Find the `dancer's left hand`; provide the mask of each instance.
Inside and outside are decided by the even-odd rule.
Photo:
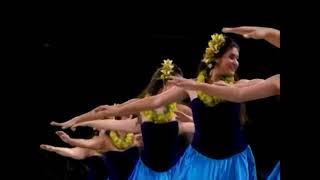
[[[97,113],[98,112],[106,110],[112,106],[109,105],[103,105],[99,106],[94,109],[93,108],[93,112]]]
[[[84,122],[76,123],[71,126],[71,130],[75,131],[77,127],[92,127],[90,125],[90,121],[88,122]]]
[[[169,79],[168,83],[172,84],[179,87],[189,90],[197,90],[196,88],[197,82],[195,80],[191,79],[187,79],[182,77],[170,76]]]
[[[193,122],[193,120],[192,116],[187,115],[184,113],[180,111],[175,111],[176,117],[177,120],[181,122]]]

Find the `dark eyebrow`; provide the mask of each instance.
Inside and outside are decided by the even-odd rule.
[[[235,56],[237,58],[235,59],[239,59],[239,55],[235,54],[236,53],[231,53],[230,56]]]

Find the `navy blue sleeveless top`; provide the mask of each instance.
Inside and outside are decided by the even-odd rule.
[[[105,162],[108,174],[109,179],[112,180],[127,180],[131,174],[139,158],[139,150],[137,147],[133,147],[123,152],[114,151],[110,151],[105,153]]]
[[[215,159],[221,159],[226,158],[243,151],[247,147],[247,143],[245,139],[244,135],[240,127],[240,104],[231,102],[222,102],[213,107],[206,106],[198,97],[191,102],[191,106],[193,114],[193,118],[195,126],[195,131],[192,144],[192,147],[202,154],[208,157]]]
[[[175,165],[179,158],[179,142],[178,144],[179,139],[178,134],[179,130],[178,126],[178,122],[172,120],[171,122],[159,124],[156,124],[152,122],[146,122],[142,123],[141,128],[144,146],[144,147],[141,153],[141,159],[146,166],[153,170],[158,172],[165,171],[169,170],[171,167]]]

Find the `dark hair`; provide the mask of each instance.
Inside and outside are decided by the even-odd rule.
[[[220,46],[219,51],[215,56],[216,58],[220,58],[229,50],[235,47],[236,48],[240,51],[240,48],[238,44],[231,38],[225,35],[224,34],[225,40],[225,41],[221,47]],[[216,63],[217,62],[211,62],[212,66],[210,69],[207,65],[207,64],[202,61],[200,62],[198,69],[198,73],[199,73],[204,70],[208,73],[213,69]],[[207,76],[206,79],[206,83],[208,79],[208,77]]]
[[[220,58],[229,50],[235,47],[236,48],[240,51],[240,48],[238,44],[231,38],[225,35],[224,34],[225,40],[225,41],[223,45],[219,48],[219,52],[215,55],[216,58]],[[243,126],[248,120],[248,118],[246,114],[246,107],[244,103],[241,103],[240,112],[240,124]],[[208,73],[213,69],[216,63],[217,62],[211,62],[212,66],[210,69],[202,60],[198,68],[198,73],[204,70]],[[235,74],[234,77],[235,80],[238,80],[239,78],[237,74]],[[206,77],[206,83],[209,78],[210,77]]]
[[[151,96],[158,94],[161,89],[163,89],[164,86],[166,82],[163,81],[160,77],[162,73],[161,72],[161,68],[158,68],[154,73],[148,85],[147,86],[138,97],[141,98],[145,97],[147,94]],[[175,64],[173,64],[174,66],[173,71],[171,74],[171,75],[176,76],[183,76],[182,70]]]

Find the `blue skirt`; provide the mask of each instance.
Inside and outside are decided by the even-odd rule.
[[[280,160],[276,165],[273,170],[268,177],[267,180],[280,180]]]
[[[132,180],[172,180],[175,174],[178,173],[177,170],[178,169],[177,164],[170,168],[169,170],[160,172],[156,171],[153,170],[145,165],[141,159],[137,162],[137,163],[135,168],[132,173],[129,179]]]
[[[171,179],[175,179],[192,180],[196,179],[203,180],[201,179],[212,180],[225,180],[229,179],[236,180],[256,180],[257,178],[256,174],[255,161],[251,150],[249,146],[242,152],[225,159],[213,159],[205,156],[201,154],[197,151],[190,145],[189,146],[180,160],[177,164],[175,170]]]

